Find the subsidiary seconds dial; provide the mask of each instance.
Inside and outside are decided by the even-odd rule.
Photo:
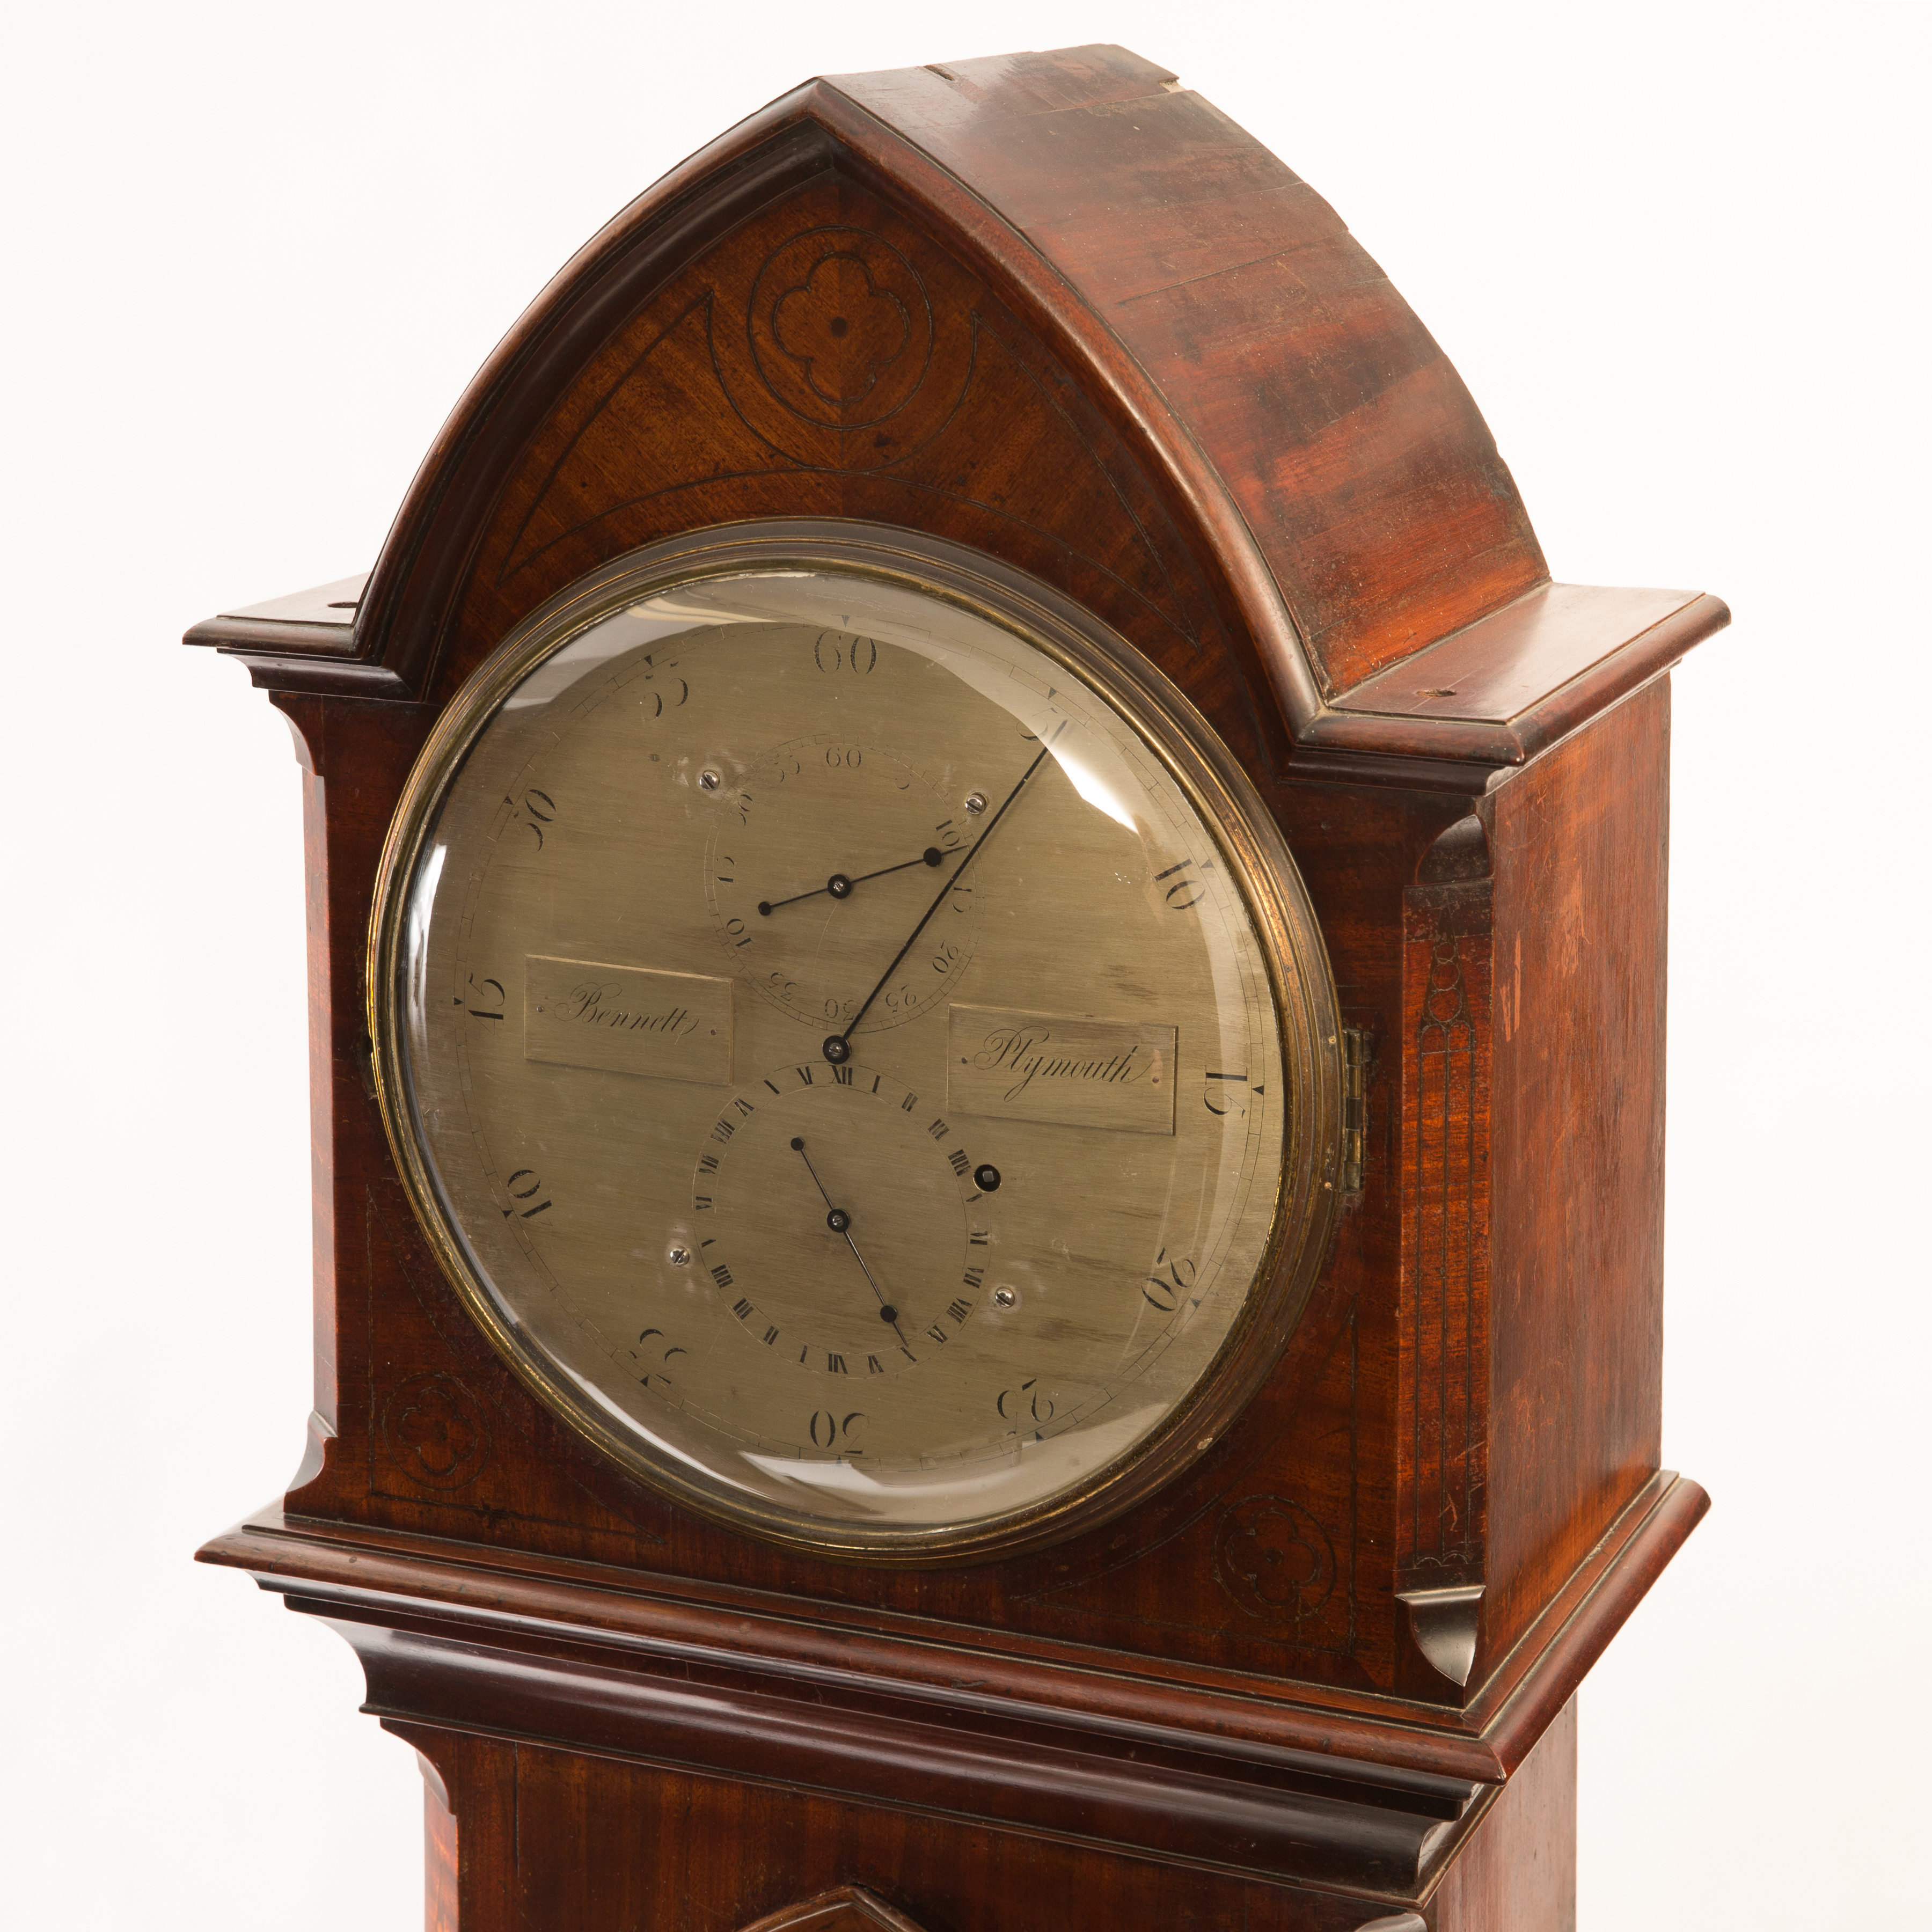
[[[741,773],[711,772],[711,827],[705,862],[707,895],[719,946],[730,970],[782,1011],[821,1033],[850,1024],[909,926],[956,866],[983,809],[983,792],[950,797],[908,760],[878,746],[834,735],[792,740],[762,754]],[[973,958],[976,883],[962,880],[928,929],[928,942],[907,958],[874,1004],[876,1025],[896,1025],[939,1004]],[[820,658],[863,646],[876,666],[878,646],[868,639],[818,640]]]

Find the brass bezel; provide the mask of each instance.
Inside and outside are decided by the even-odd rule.
[[[928,1567],[1005,1558],[1058,1541],[1116,1516],[1178,1476],[1218,1438],[1262,1388],[1291,1336],[1325,1254],[1338,1186],[1342,1075],[1338,1011],[1330,964],[1306,892],[1280,830],[1237,760],[1186,697],[1126,640],[1049,586],[976,552],[920,532],[852,522],[775,520],[718,526],[633,551],[569,585],[523,620],[447,704],[403,788],[374,886],[367,991],[377,1099],[392,1150],[413,1212],[470,1316],[534,1396],[620,1468],[674,1502],[717,1523],[814,1556],[869,1564]],[[995,1519],[913,1530],[804,1526],[802,1515],[753,1504],[652,1460],[582,1403],[538,1352],[518,1338],[470,1263],[417,1142],[398,1016],[397,965],[401,917],[425,832],[470,749],[513,687],[541,662],[612,612],[682,583],[787,569],[830,571],[873,578],[940,598],[1018,637],[1091,686],[1138,733],[1181,788],[1214,839],[1256,921],[1279,1022],[1289,1130],[1269,1240],[1246,1304],[1209,1366],[1162,1425],[1070,1491]]]

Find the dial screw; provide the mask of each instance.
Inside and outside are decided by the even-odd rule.
[[[880,1312],[881,1319],[889,1324],[896,1324],[899,1313],[896,1307],[888,1304],[882,1306]]]
[[[844,1234],[850,1225],[850,1217],[845,1211],[834,1208],[829,1211],[826,1218],[827,1227],[834,1233]]]
[[[983,793],[974,791],[964,800],[964,808],[970,814],[976,815],[986,811],[988,800]]]
[[[996,1192],[1001,1185],[1002,1177],[999,1170],[990,1164],[982,1164],[974,1169],[974,1185],[982,1192]]]
[[[682,1268],[689,1265],[692,1257],[690,1250],[680,1244],[673,1244],[667,1251],[667,1259],[672,1266]]]
[[[1011,1309],[1018,1304],[1018,1297],[1016,1291],[1010,1286],[1004,1285],[996,1288],[992,1298],[996,1305],[1003,1309]]]
[[[848,1042],[841,1035],[833,1035],[827,1037],[823,1043],[822,1050],[824,1058],[830,1063],[835,1065],[844,1064],[850,1058],[851,1051]]]
[[[717,791],[722,782],[720,774],[715,770],[707,768],[700,772],[698,782],[701,790],[708,792]]]
[[[854,890],[854,883],[848,876],[842,873],[834,873],[828,880],[826,890],[835,898],[842,900],[849,897]]]

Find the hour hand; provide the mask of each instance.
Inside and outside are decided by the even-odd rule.
[[[816,1172],[802,1138],[793,1137],[790,1146],[800,1155],[826,1207],[826,1226],[844,1240],[879,1301],[881,1318],[892,1325],[903,1346],[905,1338],[898,1323],[898,1311],[892,1304],[866,1262],[851,1234],[852,1217],[848,1211],[836,1206]]]
[[[939,848],[928,847],[916,858],[854,877],[842,872],[832,873],[824,885],[777,902],[760,901],[757,908],[759,914],[767,916],[781,908],[825,894],[840,901],[850,897],[856,885],[920,865],[937,868],[946,856]]]

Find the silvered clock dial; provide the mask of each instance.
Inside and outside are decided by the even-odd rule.
[[[857,569],[830,546],[782,568],[696,561],[607,572],[548,606],[476,675],[424,753],[397,818],[380,890],[370,986],[382,1105],[418,1210],[476,1319],[539,1396],[628,1469],[715,1518],[830,1554],[938,1562],[1036,1544],[1121,1508],[1202,1450],[1266,1375],[1304,1298],[1332,1201],[1334,1015],[1327,968],[1298,874],[1267,812],[1204,722],[1130,648],[1060,602],[934,559]]]

